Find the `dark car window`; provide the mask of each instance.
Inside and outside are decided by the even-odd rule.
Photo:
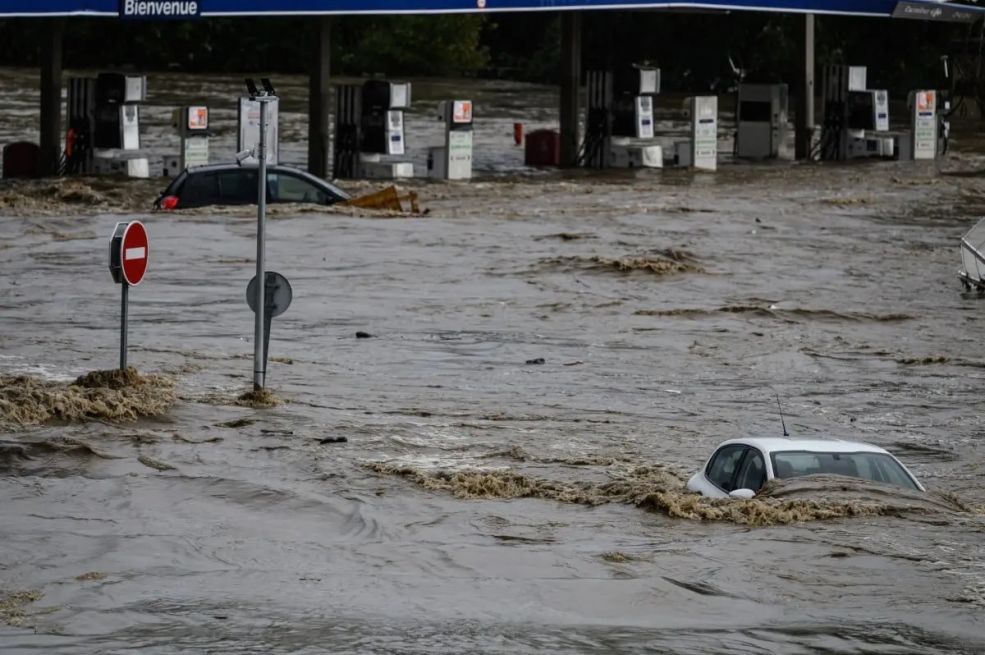
[[[865,479],[912,489],[918,488],[906,471],[890,456],[882,453],[862,452],[853,453],[831,452],[783,451],[771,453],[775,477],[783,479],[816,474],[834,474]]]
[[[269,173],[268,178],[268,196],[272,202],[306,202],[322,204],[327,204],[333,200],[326,192],[313,183],[298,176],[286,173]]]
[[[179,193],[181,207],[192,207],[204,205],[216,202],[218,194],[216,173],[206,173],[208,174],[189,175],[184,182]]]
[[[252,169],[240,169],[238,170],[225,171],[217,173],[218,183],[218,196],[217,203],[222,204],[255,204],[257,200],[258,185],[257,178],[257,171]]]
[[[740,468],[735,489],[749,489],[757,492],[762,488],[766,481],[765,459],[760,451],[755,448],[750,448]]]
[[[731,492],[736,488],[734,484],[735,476],[744,454],[748,447],[741,444],[733,444],[720,448],[708,464],[706,475],[711,482],[726,492]]]

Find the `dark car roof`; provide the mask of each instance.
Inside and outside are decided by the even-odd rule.
[[[183,183],[188,176],[217,172],[245,170],[257,170],[258,166],[255,162],[242,164],[234,162],[196,166],[187,168],[168,185],[167,192],[179,182]],[[327,187],[345,200],[351,197],[347,192],[331,182],[310,174],[306,171],[295,167],[279,164],[271,164],[267,166],[268,172],[288,172],[322,185]]]
[[[257,168],[257,164],[253,163],[240,164],[234,163],[211,164],[186,168],[187,173],[191,174],[232,170],[249,169],[253,169]],[[304,175],[309,175],[306,171],[290,166],[278,164],[268,164],[268,170],[280,170],[298,173]]]

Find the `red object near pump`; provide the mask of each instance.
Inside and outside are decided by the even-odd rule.
[[[515,122],[513,125],[513,133],[515,145],[519,146],[523,143],[524,131],[524,127],[523,123],[519,122]]]
[[[525,154],[525,165],[532,166],[560,166],[560,135],[557,131],[549,130],[536,130],[526,135]]]
[[[36,144],[28,142],[17,142],[6,145],[3,149],[2,158],[3,178],[35,178],[40,177],[40,147]]]

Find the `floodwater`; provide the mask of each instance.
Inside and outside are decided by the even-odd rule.
[[[509,133],[489,133],[485,167],[499,160],[510,174],[457,184],[413,183],[429,214],[402,218],[283,207],[268,222],[268,266],[292,280],[294,303],[273,325],[269,382],[276,406],[255,408],[240,398],[252,379],[253,326],[244,291],[253,272],[255,218],[249,209],[147,214],[157,184],[80,181],[0,186],[0,645],[2,653],[386,653],[979,653],[985,651],[985,356],[980,345],[985,300],[960,288],[956,241],[985,208],[982,138],[959,125],[957,150],[937,164],[729,165],[714,174],[666,171],[527,175],[517,163]],[[781,433],[774,392],[779,395],[791,434],[855,438],[884,446],[899,456],[930,489],[926,496],[820,479],[780,487],[751,502],[714,503],[681,493],[683,481],[723,438]],[[148,278],[131,292],[129,363],[143,375],[136,386],[67,383],[117,363],[119,296],[105,262],[109,232],[123,218],[144,219],[152,239]],[[549,90],[543,90],[533,114],[549,122]],[[142,407],[156,415],[129,421],[119,411]],[[502,128],[523,110],[498,110]],[[304,133],[295,118],[284,133]]]

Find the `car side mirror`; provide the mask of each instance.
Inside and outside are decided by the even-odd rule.
[[[756,492],[750,489],[745,488],[734,490],[729,493],[729,497],[733,499],[737,499],[746,500],[752,499],[756,494]]]

